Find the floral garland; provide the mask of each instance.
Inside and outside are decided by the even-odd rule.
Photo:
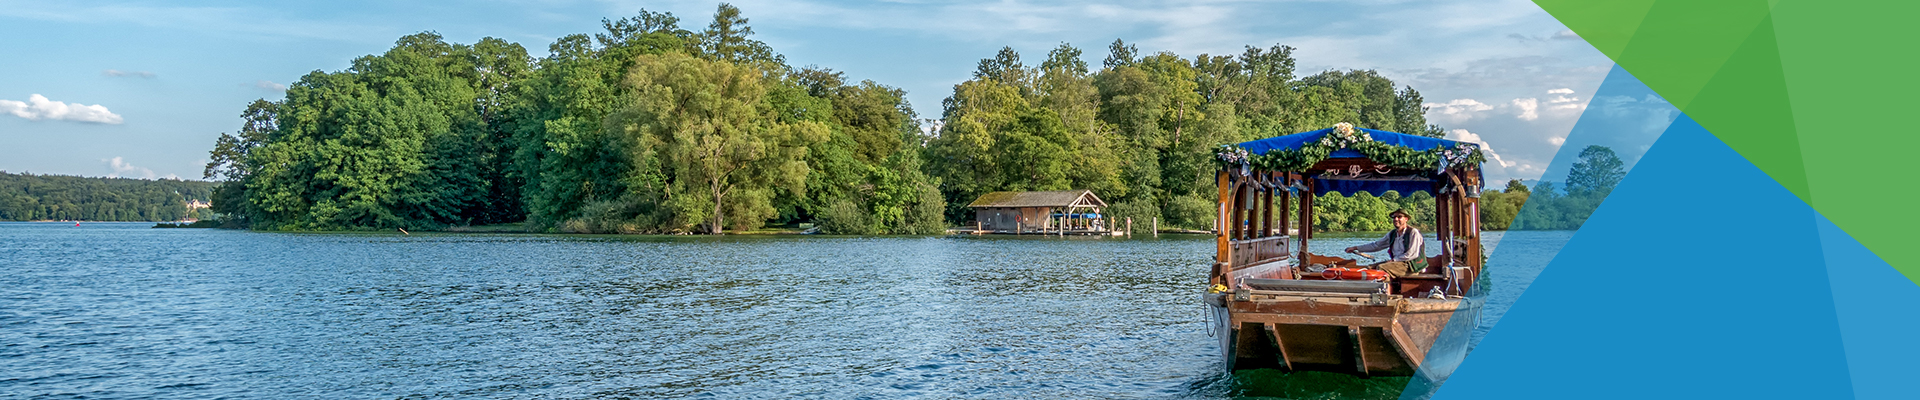
[[[1465,143],[1455,146],[1444,146],[1422,151],[1374,141],[1370,134],[1353,128],[1351,124],[1341,123],[1335,126],[1334,130],[1315,143],[1306,143],[1296,149],[1273,150],[1263,154],[1252,154],[1234,144],[1225,144],[1215,149],[1215,162],[1223,170],[1240,169],[1244,175],[1249,168],[1271,171],[1305,171],[1329,157],[1332,152],[1341,149],[1352,149],[1376,162],[1400,169],[1421,170],[1432,169],[1436,171],[1455,165],[1470,163],[1482,163],[1486,160],[1476,144]]]

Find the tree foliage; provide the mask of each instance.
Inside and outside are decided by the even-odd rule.
[[[215,186],[208,182],[171,179],[150,180],[118,178],[91,178],[74,176],[17,174],[0,171],[0,221],[70,220],[77,221],[175,221],[210,217],[205,210],[189,207],[189,202],[209,202]]]
[[[673,13],[642,10],[635,16],[601,21],[604,32],[563,36],[548,46],[548,56],[533,59],[520,45],[489,37],[471,45],[451,44],[432,32],[403,37],[386,53],[358,58],[343,72],[313,72],[291,86],[284,99],[255,101],[244,110],[245,126],[216,140],[205,177],[221,182],[213,194],[215,207],[237,223],[270,230],[427,229],[525,220],[530,229],[581,232],[663,233],[750,230],[767,223],[806,223],[835,204],[851,204],[867,218],[870,233],[934,233],[945,228],[937,181],[924,173],[917,124],[902,90],[869,81],[849,83],[844,75],[823,69],[793,70],[766,43],[756,40],[741,9],[722,2],[703,31],[684,30]]]
[[[1115,206],[1113,214],[1144,218],[1163,217],[1168,225],[1204,229],[1213,224],[1212,149],[1219,145],[1325,128],[1342,121],[1362,127],[1437,136],[1443,131],[1426,123],[1419,93],[1410,87],[1401,87],[1371,71],[1329,71],[1303,78],[1296,76],[1291,46],[1247,47],[1239,54],[1183,57],[1167,52],[1143,54],[1132,44],[1116,39],[1099,71],[1088,71],[1080,50],[1066,43],[1054,48],[1038,67],[1027,67],[1011,47],[978,62],[973,79],[957,85],[943,104],[944,123],[928,145],[929,172],[940,179],[951,208],[948,215],[956,222],[968,218],[959,206],[986,192],[1009,190],[1092,189]]]
[[[1327,71],[1300,78],[1291,46],[1247,47],[1237,54],[1182,56],[1169,52],[1140,52],[1137,46],[1117,39],[1100,65],[1090,65],[1081,49],[1062,42],[1033,66],[1009,46],[976,63],[972,79],[953,86],[934,129],[924,132],[903,90],[815,65],[797,69],[755,35],[743,10],[722,2],[702,30],[686,30],[672,13],[641,10],[634,16],[602,20],[603,32],[561,36],[538,59],[516,44],[491,37],[463,46],[429,32],[403,37],[386,53],[361,57],[341,72],[312,72],[291,86],[283,99],[255,101],[244,109],[242,129],[217,139],[205,175],[221,182],[212,195],[217,210],[252,228],[284,230],[425,229],[526,220],[529,229],[567,232],[710,233],[814,222],[830,233],[936,233],[969,217],[962,205],[990,191],[1091,189],[1113,204],[1112,215],[1160,218],[1171,227],[1207,228],[1213,223],[1212,153],[1215,146],[1317,129],[1348,121],[1362,127],[1436,136],[1443,130],[1425,121],[1420,93],[1369,71]],[[1380,206],[1411,201],[1397,196],[1390,201],[1357,196],[1324,202],[1333,229],[1378,229]],[[1598,157],[1592,173],[1577,179],[1581,194],[1607,183],[1607,166]]]
[[[1525,206],[1518,206],[1509,229],[1542,230],[1578,230],[1624,177],[1625,173],[1623,163],[1609,147],[1595,145],[1584,148],[1569,173],[1568,182],[1564,191],[1551,182],[1541,182],[1529,188],[1516,181],[1510,182],[1504,196],[1509,198],[1517,197]]]

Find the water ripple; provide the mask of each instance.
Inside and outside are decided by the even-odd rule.
[[[502,235],[281,234],[191,229],[147,229],[145,224],[0,224],[0,253],[8,257],[0,282],[0,397],[8,398],[872,398],[1114,398],[1223,397],[1238,390],[1222,371],[1193,295],[1201,290],[1213,243],[1208,236],[1129,240],[1037,237],[895,238],[771,237],[633,237]]]

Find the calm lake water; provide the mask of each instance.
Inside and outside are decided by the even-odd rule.
[[[1267,372],[1224,373],[1199,300],[1212,250],[1211,236],[1165,236],[1159,239],[1020,237],[657,237],[496,235],[284,234],[202,229],[154,229],[135,223],[0,223],[0,398],[789,398],[1216,398],[1242,396],[1313,398],[1392,398],[1407,381]],[[1494,305],[1484,317],[1495,320],[1523,286],[1503,279],[1531,274],[1495,269]],[[1566,232],[1515,232],[1509,242],[1564,243]],[[1318,238],[1314,248],[1325,252],[1373,238]],[[1542,265],[1552,253],[1532,255]]]

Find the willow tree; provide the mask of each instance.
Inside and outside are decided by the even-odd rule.
[[[827,139],[827,128],[814,121],[779,121],[767,100],[770,73],[758,67],[671,53],[639,56],[626,79],[630,103],[610,117],[610,128],[633,144],[631,160],[636,160],[635,176],[657,173],[665,179],[666,204],[681,221],[705,219],[707,233],[722,234],[728,210],[749,215],[739,216],[748,228],[772,215],[770,189],[777,185],[795,192],[804,192],[809,168],[806,160],[807,146]],[[658,166],[659,171],[646,171],[648,165]]]

